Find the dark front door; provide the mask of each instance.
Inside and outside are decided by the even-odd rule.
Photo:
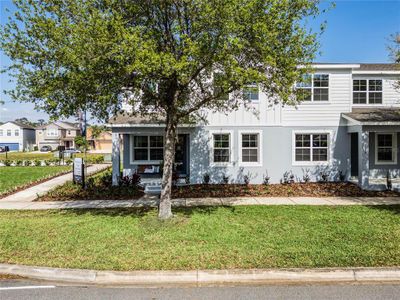
[[[351,133],[351,176],[358,176],[358,133]]]
[[[184,174],[186,175],[188,174],[188,170],[189,146],[189,135],[187,134],[179,134],[178,137],[178,141],[176,145],[175,154],[175,168],[176,172],[180,175]]]

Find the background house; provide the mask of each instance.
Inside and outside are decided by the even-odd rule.
[[[0,125],[0,147],[8,146],[10,151],[32,151],[35,144],[35,130],[32,126],[13,121],[10,121]]]
[[[36,128],[36,142],[39,149],[44,146],[48,146],[52,148],[52,150],[56,150],[58,146],[63,146],[67,149],[75,148],[75,143],[74,141],[75,137],[80,135],[81,133],[80,129],[78,125],[73,123],[61,121],[56,121]]]
[[[93,152],[104,153],[111,153],[112,149],[112,137],[111,130],[107,131],[107,130],[102,131],[101,133],[97,135],[93,135],[93,127],[89,127],[87,130],[87,142],[88,140],[90,146],[90,150]]]

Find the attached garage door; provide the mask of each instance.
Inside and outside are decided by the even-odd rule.
[[[19,143],[0,143],[0,147],[8,146],[10,151],[19,151]]]

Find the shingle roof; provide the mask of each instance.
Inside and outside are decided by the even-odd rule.
[[[396,63],[365,63],[367,64],[362,63],[360,66],[359,70],[366,71],[400,71],[400,64]]]
[[[22,128],[27,129],[36,129],[33,126],[29,125],[19,122],[14,121],[10,121],[5,123],[11,123],[16,125]]]
[[[387,123],[400,122],[400,108],[358,108],[360,109],[355,109],[350,113],[343,113],[344,116],[356,121],[364,124],[367,123],[383,123],[381,124]]]
[[[137,115],[133,116],[128,113],[120,113],[115,116],[110,118],[108,121],[109,124],[113,125],[124,124],[137,125],[144,124],[142,125],[149,124],[163,124],[165,121],[165,119],[156,114],[150,115]]]

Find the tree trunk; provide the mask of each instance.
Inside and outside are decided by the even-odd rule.
[[[165,136],[164,159],[164,164],[162,180],[162,189],[160,197],[159,211],[159,215],[158,215],[160,219],[167,219],[172,217],[171,203],[172,183],[173,168],[175,157],[176,128],[178,126],[170,119],[172,118],[167,118],[166,131]]]

